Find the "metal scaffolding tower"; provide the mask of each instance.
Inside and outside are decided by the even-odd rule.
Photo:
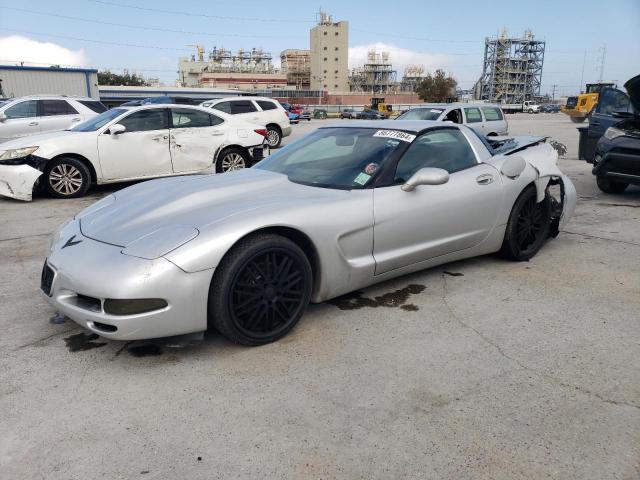
[[[356,92],[369,92],[375,94],[384,94],[394,92],[397,88],[397,71],[393,69],[390,59],[389,52],[384,51],[378,54],[375,50],[369,50],[367,57],[367,62],[362,67],[354,68],[349,78],[350,90]]]
[[[530,100],[540,95],[545,46],[545,41],[535,40],[531,31],[526,31],[522,38],[512,38],[507,36],[507,32],[504,29],[499,37],[485,38],[485,47],[483,73],[480,82],[480,99],[507,104],[515,104]]]

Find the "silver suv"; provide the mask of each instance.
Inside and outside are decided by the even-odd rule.
[[[431,120],[449,122],[466,125],[482,135],[489,136],[499,136],[508,134],[508,125],[503,112],[499,106],[494,104],[480,103],[451,103],[449,104],[424,104],[411,109],[397,117],[397,120]]]
[[[87,97],[74,97],[54,95],[39,95],[22,97],[11,99],[0,105],[0,140],[20,137],[44,132],[64,130],[107,110],[105,106],[98,100]]]

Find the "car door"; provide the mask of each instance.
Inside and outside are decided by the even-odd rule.
[[[40,123],[38,115],[37,100],[26,100],[14,104],[6,108],[3,112],[5,116],[4,120],[0,124],[0,138],[15,138],[40,132]]]
[[[135,110],[127,116],[121,119],[117,123],[125,127],[125,132],[117,134],[110,134],[108,129],[98,136],[98,148],[101,167],[105,180],[116,180],[160,176],[173,173],[169,144],[168,112],[167,108],[147,108],[140,110]]]
[[[613,115],[616,112],[632,112],[631,104],[628,96],[622,91],[612,88],[605,88],[600,92],[598,102],[589,116],[588,136],[589,140],[595,144],[608,128],[622,119]]]
[[[502,201],[502,188],[498,173],[491,165],[479,163],[466,137],[459,129],[445,127],[428,131],[414,140],[398,162],[395,174],[394,185],[374,189],[374,255],[376,263],[376,275],[460,250],[471,248],[484,240],[495,226]],[[443,168],[450,173],[449,181],[442,185],[433,186],[423,185],[408,193],[400,188],[417,170],[427,167]]]
[[[492,134],[501,135],[505,135],[507,132],[507,126],[503,116],[502,112],[499,108],[495,107],[481,107],[482,112],[485,120],[483,133],[486,135]]]
[[[483,120],[480,109],[477,107],[466,107],[463,109],[465,117],[465,125],[484,135]]]
[[[220,117],[197,109],[181,108],[170,108],[170,150],[174,173],[185,173],[205,170],[212,167],[216,152],[226,139],[227,130]]]
[[[82,121],[82,116],[66,100],[60,99],[44,99],[38,101],[40,121],[40,131],[44,132],[64,130],[73,126],[73,125]]]

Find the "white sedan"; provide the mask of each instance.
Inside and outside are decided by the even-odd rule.
[[[27,201],[31,200],[34,186],[38,181],[50,195],[60,198],[72,198],[84,195],[92,185],[205,172],[221,173],[245,168],[262,159],[269,152],[266,141],[267,131],[263,126],[251,124],[224,113],[187,105],[147,105],[133,108],[114,108],[65,131],[30,136],[0,144],[0,195]]]

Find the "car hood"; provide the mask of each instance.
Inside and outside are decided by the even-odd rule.
[[[154,180],[138,184],[120,191],[100,201],[79,214],[81,233],[87,237],[124,248],[143,237],[162,231],[170,235],[181,230],[187,238],[195,231],[195,235],[212,224],[238,214],[266,208],[281,208],[306,202],[323,201],[329,196],[339,195],[345,191],[305,186],[291,182],[285,175],[258,169],[248,169],[235,172],[213,175],[196,175]]]
[[[634,107],[636,113],[640,115],[640,75],[638,75],[625,82],[624,86],[627,92]]]
[[[94,132],[80,132],[68,131],[57,131],[31,135],[14,139],[0,143],[0,150],[4,150],[27,147],[28,146],[39,146],[52,141],[58,141],[63,138],[65,142],[71,138],[80,135],[85,135]]]

